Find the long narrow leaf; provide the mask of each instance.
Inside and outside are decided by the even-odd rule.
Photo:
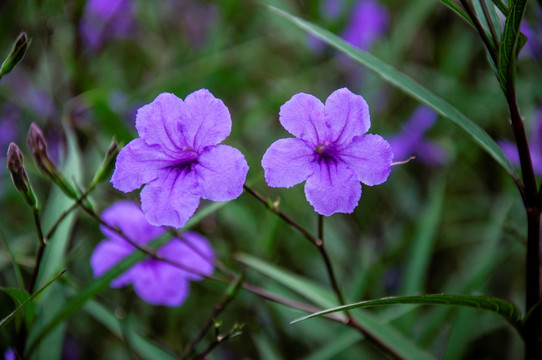
[[[368,300],[329,309],[299,318],[291,322],[292,324],[315,317],[337,312],[354,309],[390,305],[405,304],[428,305],[444,305],[459,306],[475,308],[491,311],[501,316],[517,329],[520,329],[522,315],[520,310],[514,304],[499,298],[482,296],[460,295],[438,294],[433,294],[429,295],[388,297],[374,300]]]
[[[35,298],[40,294],[50,285],[59,278],[61,277],[66,270],[64,270],[58,274],[50,280],[42,287],[31,296],[27,298],[10,314],[0,321],[0,331],[21,311]]]
[[[520,27],[526,8],[527,0],[518,0],[513,2],[509,15],[506,21],[503,35],[498,55],[498,77],[502,87],[506,93],[510,86],[514,86],[515,76],[515,67],[517,55],[518,41],[520,38]]]
[[[450,0],[442,0],[440,1],[444,4],[461,17],[468,23],[474,28],[474,24],[468,15],[463,10]]]
[[[334,297],[331,291],[323,288],[309,280],[284,269],[268,263],[263,260],[244,254],[236,256],[240,261],[253,268],[288,288],[309,299],[311,299],[318,305],[324,307],[330,303],[334,303]],[[433,359],[433,357],[420,348],[394,328],[377,317],[371,314],[360,311],[353,314],[354,318],[365,328],[384,342],[397,353],[401,355],[404,359],[426,360]]]
[[[450,120],[474,139],[476,143],[492,157],[515,179],[518,179],[514,169],[499,146],[485,131],[450,104],[421,85],[409,77],[370,54],[360,50],[352,46],[334,34],[311,23],[272,6],[267,6],[270,10],[289,21],[301,29],[321,39],[376,73],[386,81],[403,91],[407,94],[430,107],[444,117]]]

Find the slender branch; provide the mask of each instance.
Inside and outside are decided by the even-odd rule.
[[[220,302],[216,304],[213,310],[198,333],[195,338],[190,344],[184,353],[182,358],[187,358],[193,351],[195,347],[204,336],[213,324],[218,316],[237,295],[239,286],[242,284],[243,280],[241,277],[236,277],[231,284],[223,298]],[[230,290],[231,287],[234,290]]]
[[[471,19],[482,40],[487,48],[490,55],[495,66],[497,66],[498,62],[498,53],[494,45],[487,36],[485,31],[477,18],[475,13],[470,3],[466,0],[461,0],[461,3],[465,9],[468,15]]]
[[[283,213],[275,206],[270,206],[266,199],[260,194],[245,184],[243,188],[257,199],[269,210],[276,214],[291,226],[297,230],[308,240],[312,243],[317,246],[321,241],[310,233],[300,225],[293,219],[287,215]]]
[[[28,289],[29,294],[33,294],[34,288],[35,287],[41,264],[45,247],[47,243],[44,238],[38,209],[34,207],[33,212],[33,216],[34,220],[39,241],[39,246],[38,251],[36,256],[36,260],[31,280],[29,284]]]
[[[498,49],[500,45],[499,46],[498,36],[495,29],[494,25],[488,10],[485,0],[480,0],[480,2],[483,12],[491,33],[494,43],[495,48]]]

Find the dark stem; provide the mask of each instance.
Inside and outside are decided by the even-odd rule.
[[[203,352],[197,355],[192,359],[196,360],[200,360],[205,359],[205,358],[215,347],[224,342],[228,340],[233,334],[234,333],[230,331],[228,334],[215,338],[215,340],[211,343],[208,346]]]
[[[226,308],[229,303],[233,300],[237,293],[237,291],[232,293],[228,292],[219,303],[216,304],[213,310],[194,339],[190,344],[184,353],[182,358],[186,358],[192,353],[196,346],[201,340],[213,324],[215,320],[222,311]],[[235,283],[243,280],[236,278],[232,285],[233,286],[239,286]]]
[[[43,256],[45,245],[46,247],[46,242],[43,236],[39,214],[36,207],[33,211],[33,216],[34,220],[39,241],[39,246],[38,251],[36,256],[36,260],[31,280],[28,289],[29,294],[33,294],[34,288],[36,284],[37,279]]]
[[[498,36],[497,34],[487,7],[485,0],[480,0],[480,2],[483,12],[491,33],[494,43],[496,49],[500,48],[499,47]]]
[[[468,15],[472,20],[475,27],[483,41],[490,55],[495,66],[497,66],[498,62],[498,53],[494,45],[487,36],[485,31],[477,18],[475,13],[470,3],[466,0],[461,0],[461,3],[465,9]]]
[[[247,185],[243,185],[246,190],[258,200],[269,210],[276,214],[288,223],[288,224],[302,233],[306,239],[316,246],[321,255],[324,260],[325,264],[330,280],[333,289],[341,305],[345,304],[343,297],[335,277],[332,265],[330,259],[324,246],[323,238],[323,217],[319,214],[318,225],[318,238],[316,238],[300,225],[291,218],[283,213],[275,206],[271,206],[265,198]],[[359,331],[369,341],[375,345],[384,352],[396,359],[403,359],[403,357],[390,347],[377,336],[357,322],[346,310],[347,319],[345,324]]]

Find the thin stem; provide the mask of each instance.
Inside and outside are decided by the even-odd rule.
[[[233,300],[237,293],[237,291],[233,292],[228,291],[220,302],[216,304],[213,310],[198,333],[195,338],[190,344],[184,353],[182,358],[187,358],[193,351],[195,347],[201,340],[213,324],[215,320],[222,311],[226,308],[229,303]],[[238,286],[238,282],[243,280],[237,277],[231,285],[232,286]]]
[[[43,256],[45,245],[46,247],[46,242],[44,239],[38,209],[34,207],[33,212],[33,216],[34,220],[39,241],[39,246],[38,251],[36,256],[36,260],[31,280],[29,284],[28,290],[29,294],[32,294],[36,283]]]
[[[487,7],[485,0],[480,0],[480,2],[483,12],[491,33],[494,43],[496,49],[500,48],[499,47],[498,35],[497,34],[492,20]]]
[[[293,219],[287,215],[281,212],[278,208],[274,206],[270,206],[265,198],[260,194],[245,184],[244,189],[258,200],[269,210],[275,213],[287,223],[291,226],[297,230],[308,240],[315,245],[316,245],[321,241],[315,237],[309,232],[300,225]]]
[[[323,238],[323,218],[319,218],[318,223],[318,231],[319,237],[316,238],[291,218],[283,213],[275,206],[270,206],[267,200],[257,192],[246,185],[244,185],[245,190],[255,197],[258,200],[269,210],[276,214],[284,220],[291,226],[301,232],[312,244],[316,246],[325,262],[326,269],[328,273],[332,287],[341,305],[345,304],[343,297],[335,277],[332,265],[330,259],[324,246]],[[384,352],[396,359],[403,359],[403,357],[387,344],[381,340],[378,336],[358,323],[348,312],[345,312],[347,316],[346,325],[356,329],[369,341],[375,345]]]
[[[461,0],[461,3],[465,9],[468,15],[471,19],[483,42],[488,50],[493,62],[496,67],[498,63],[498,53],[495,47],[491,42],[482,26],[477,18],[473,9],[469,2],[466,0]]]

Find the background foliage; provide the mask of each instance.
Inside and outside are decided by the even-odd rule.
[[[243,151],[250,167],[248,182],[260,192],[281,203],[279,208],[316,232],[316,215],[305,200],[302,185],[289,190],[267,188],[259,162],[270,143],[287,135],[278,122],[278,108],[296,92],[312,93],[323,100],[334,90],[344,86],[364,96],[371,108],[372,132],[387,136],[395,134],[419,104],[366,69],[329,47],[316,52],[304,32],[254,1],[133,1],[135,26],[129,38],[109,40],[99,51],[86,48],[77,29],[85,1],[36,0],[0,2],[0,51],[7,52],[18,33],[24,29],[33,39],[23,62],[0,82],[0,122],[12,122],[13,135],[1,143],[3,155],[10,141],[16,141],[26,153],[25,165],[41,204],[43,225],[47,229],[72,202],[40,175],[24,145],[28,126],[34,121],[44,129],[56,161],[82,188],[90,182],[113,136],[123,144],[135,137],[134,111],[163,92],[171,92],[182,98],[196,89],[207,88],[230,108],[234,127],[227,143]],[[512,181],[495,161],[448,121],[440,118],[427,135],[447,150],[447,164],[433,168],[416,161],[394,168],[386,184],[365,188],[359,205],[353,215],[334,215],[327,220],[325,230],[326,244],[348,303],[386,296],[431,293],[484,294],[523,304],[525,220],[520,199]],[[369,49],[372,54],[410,76],[457,108],[496,139],[512,139],[506,104],[476,33],[463,21],[438,1],[415,0],[408,2],[381,1],[390,11],[390,29]],[[45,358],[155,358],[183,352],[225,291],[225,284],[193,281],[189,299],[179,308],[154,307],[139,300],[130,288],[102,290],[47,335],[35,351]],[[208,238],[222,262],[239,271],[246,269],[246,279],[286,298],[312,303],[323,308],[338,305],[332,297],[321,258],[304,238],[246,194],[223,206],[194,226]],[[242,290],[220,317],[223,331],[238,323],[245,324],[242,334],[219,346],[209,358],[302,358],[313,359],[385,357],[352,330],[321,318],[289,326],[289,321],[306,314],[265,300]],[[369,315],[415,347],[442,359],[516,358],[522,343],[513,328],[494,314],[465,308],[399,306],[355,311]],[[88,258],[102,236],[95,221],[80,211],[65,221],[49,244],[39,278],[41,285],[65,267],[69,271],[36,301],[37,327],[43,326],[60,309],[73,306],[72,297],[93,280]],[[17,267],[25,280],[31,276],[37,244],[31,212],[12,185],[7,170],[0,170],[0,238],[0,287],[21,288]],[[542,95],[540,62],[526,49],[520,59],[517,82],[518,98],[528,129],[533,127],[534,114]],[[347,13],[331,21],[318,1],[273,1],[268,2],[337,33],[345,26]],[[125,196],[104,181],[90,197],[100,211]],[[15,340],[15,321],[0,332],[0,350],[6,350]],[[0,293],[0,318],[16,308],[10,296]],[[528,9],[527,20],[536,23],[536,12]],[[199,351],[213,339],[207,336]],[[127,196],[138,201],[137,192]]]

